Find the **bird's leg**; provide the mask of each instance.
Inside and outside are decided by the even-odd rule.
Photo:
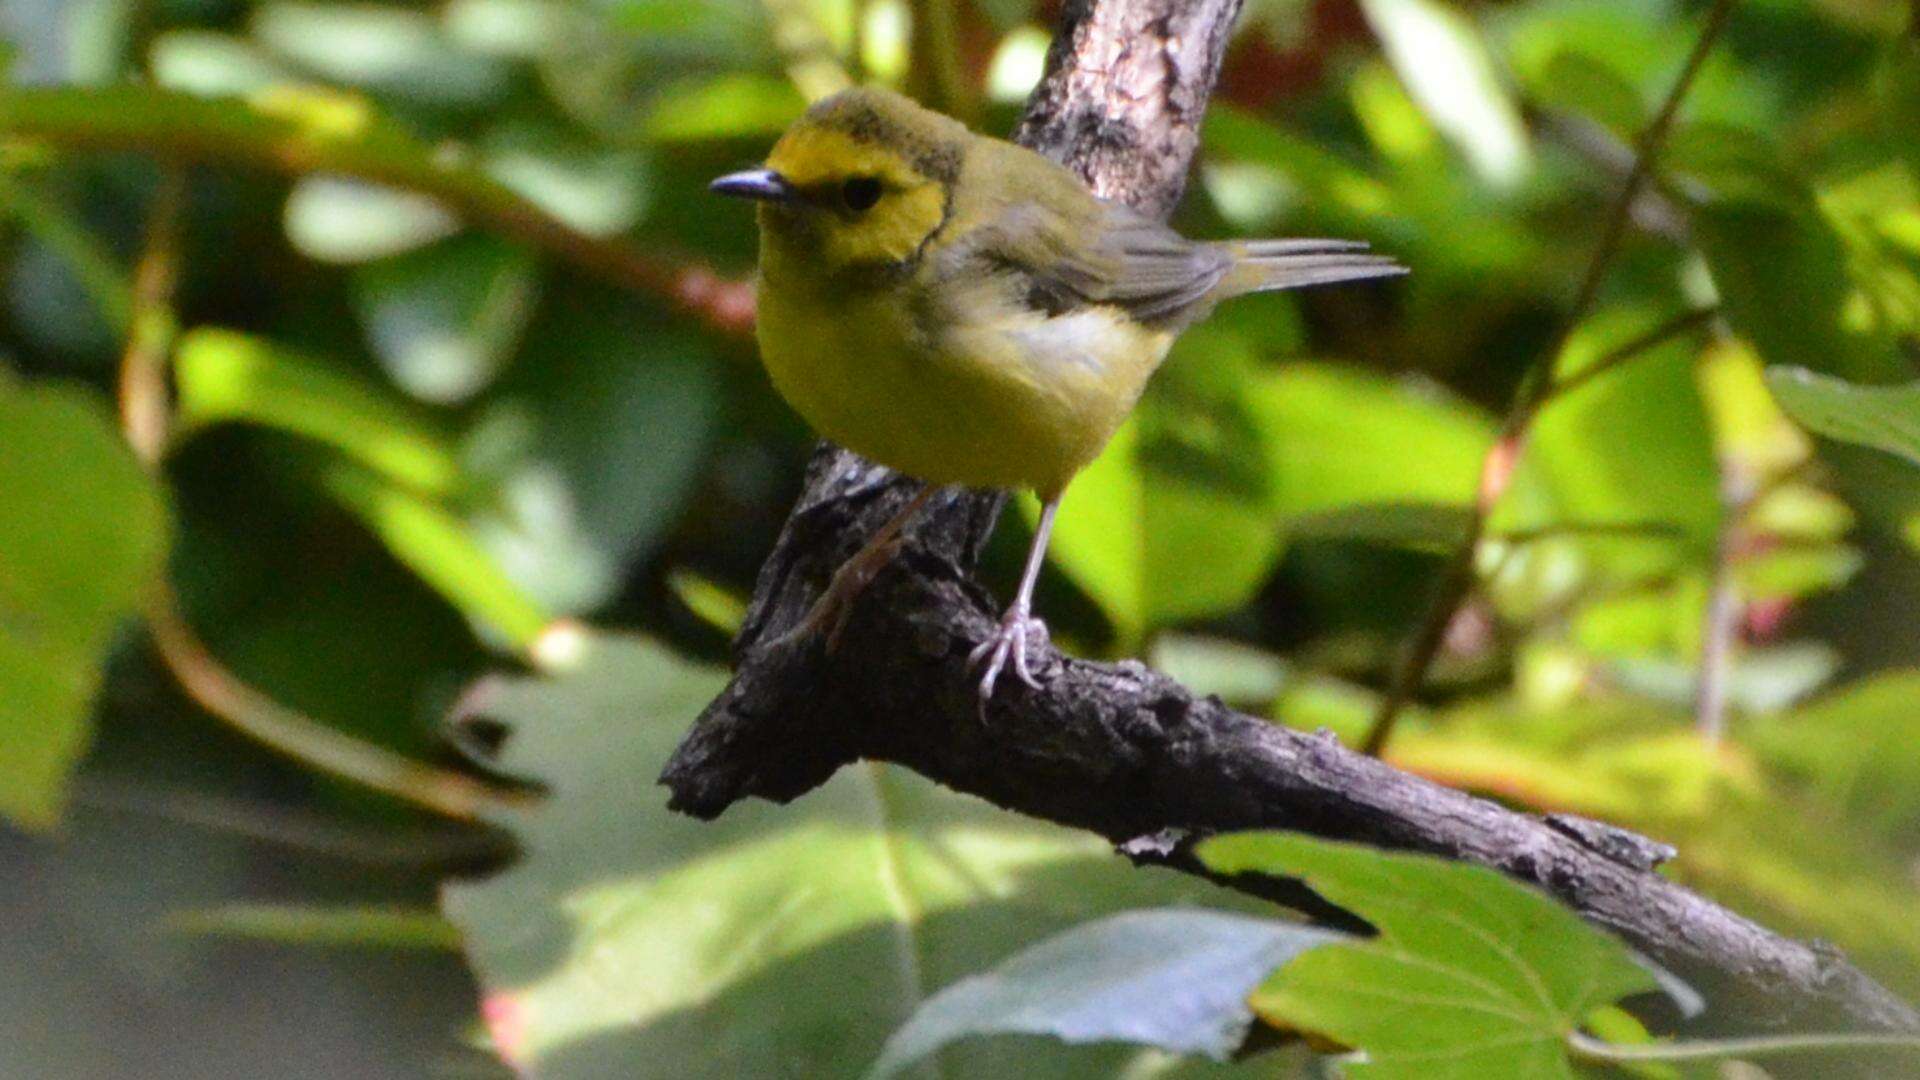
[[[1056,494],[1044,502],[1034,537],[1014,600],[1007,609],[997,629],[972,651],[968,660],[970,668],[984,666],[979,688],[982,710],[991,697],[997,678],[1010,662],[1016,678],[1034,690],[1042,688],[1030,671],[1027,656],[1029,634],[1043,644],[1048,636],[1045,624],[1031,614],[1033,592],[1042,567],[1060,497]]]
[[[903,530],[915,514],[939,490],[935,484],[924,484],[905,506],[881,526],[864,546],[838,568],[826,589],[799,624],[784,637],[801,638],[824,634],[827,650],[833,652],[850,615],[853,602],[885,565],[897,555],[903,542]]]

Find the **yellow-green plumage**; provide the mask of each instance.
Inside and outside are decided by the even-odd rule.
[[[997,632],[974,651],[983,703],[1008,663],[1023,683],[1037,687],[1026,657],[1028,635],[1041,633],[1029,606],[1060,494],[1116,432],[1179,332],[1227,297],[1255,291],[1386,276],[1402,268],[1339,241],[1193,242],[1124,206],[1097,198],[1069,171],[1030,150],[982,136],[890,92],[860,88],[816,103],[777,143],[763,168],[722,177],[713,190],[762,200],[758,335],[763,359],[777,389],[817,431],[851,450],[929,483],[1033,489],[1045,504],[1019,589]],[[801,629],[832,628],[888,550],[926,490],[843,567]]]
[[[816,104],[776,145],[765,165],[808,199],[763,202],[758,331],[763,359],[778,390],[823,435],[872,459],[931,482],[1033,489],[1050,498],[1095,457],[1132,408],[1179,331],[1227,295],[1290,284],[1280,274],[1339,280],[1397,272],[1387,261],[1350,252],[1351,245],[1310,245],[1291,257],[1251,258],[1245,246],[1193,243],[1119,205],[1100,200],[1063,167],[1023,147],[973,134],[956,122],[885,91],[861,88]],[[842,184],[860,177],[879,181],[879,200],[860,213],[835,203]]]

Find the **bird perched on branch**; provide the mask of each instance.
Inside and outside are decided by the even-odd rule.
[[[1004,668],[1037,690],[1027,656],[1029,637],[1044,638],[1045,626],[1031,614],[1032,597],[1061,495],[1121,425],[1178,334],[1228,298],[1243,294],[1398,275],[1405,269],[1356,243],[1330,240],[1192,241],[1126,206],[1095,196],[1073,172],[1031,150],[984,136],[887,90],[859,87],[816,102],[778,141],[762,167],[720,177],[711,190],[757,201],[761,240],[757,333],[763,360],[777,390],[821,435],[924,482],[918,495],[841,568],[799,631],[836,634],[851,600],[898,548],[902,527],[942,484],[1031,489],[1044,506],[1016,595],[995,632],[973,651],[983,708]]]

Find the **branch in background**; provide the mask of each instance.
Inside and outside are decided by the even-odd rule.
[[[1714,1023],[1776,1030],[1823,1028],[1920,1031],[1920,1015],[1832,951],[1784,939],[1671,883],[1655,872],[1657,845],[1596,822],[1518,813],[1396,770],[1338,745],[1198,698],[1137,662],[1097,665],[1043,650],[1040,692],[1009,685],[982,717],[967,654],[997,624],[990,600],[969,576],[1002,504],[1002,495],[945,490],[907,531],[905,550],[867,587],[833,655],[784,634],[802,620],[837,567],[912,496],[917,484],[825,444],[810,464],[807,484],[759,578],[740,636],[734,680],[699,718],[662,772],[676,810],[711,818],[745,797],[791,801],[861,757],[891,761],[1011,810],[1094,831],[1136,860],[1200,874],[1190,844],[1210,833],[1257,828],[1286,828],[1487,865],[1542,888],[1715,996]],[[1161,215],[1177,201],[1197,139],[1197,129],[1238,4],[1235,0],[1084,0],[1070,4],[1019,134],[1023,142],[1070,164],[1100,192]],[[1306,894],[1300,884],[1240,878],[1225,885],[1299,905]]]
[[[126,328],[128,342],[121,362],[118,389],[119,414],[124,435],[138,458],[150,468],[157,467],[165,450],[170,426],[167,372],[171,351],[179,330],[174,313],[174,297],[178,283],[180,223],[186,194],[186,177],[181,167],[163,169],[148,220],[142,252],[134,274],[131,305]]]
[[[0,90],[0,128],[8,137],[36,140],[61,148],[142,153],[173,162],[208,162],[265,169],[293,176],[319,173],[351,177],[429,195],[474,223],[543,250],[584,271],[618,286],[661,298],[716,331],[738,336],[750,331],[754,317],[751,283],[723,279],[705,266],[673,264],[641,253],[625,240],[592,236],[577,230],[477,170],[429,150],[363,114],[318,121],[289,106],[286,116],[235,101],[209,100],[142,87]],[[365,104],[351,98],[329,103],[336,112],[366,111]]]
[[[1676,338],[1707,326],[1718,313],[1714,307],[1683,312],[1607,353],[1571,375],[1554,380],[1539,379],[1542,390],[1515,404],[1486,458],[1467,535],[1452,552],[1444,568],[1431,607],[1405,649],[1362,746],[1363,752],[1378,757],[1384,750],[1399,715],[1419,687],[1445,641],[1448,629],[1475,583],[1475,561],[1488,517],[1509,483],[1534,420],[1542,409],[1598,378]],[[1548,357],[1556,356],[1565,346],[1564,338]]]
[[[1444,639],[1446,630],[1473,585],[1475,556],[1490,511],[1506,490],[1525,445],[1530,426],[1541,408],[1557,395],[1553,367],[1582,321],[1592,312],[1607,273],[1622,244],[1639,198],[1652,174],[1677,112],[1730,16],[1736,0],[1716,0],[1682,70],[1642,136],[1633,163],[1603,225],[1600,238],[1568,312],[1550,347],[1525,375],[1499,435],[1484,462],[1475,507],[1466,536],[1445,567],[1429,610],[1404,651],[1364,744],[1367,753],[1377,755],[1387,744],[1399,713],[1421,687]]]
[[[155,585],[143,611],[158,654],[179,683],[198,704],[245,735],[321,771],[366,785],[453,818],[474,819],[484,810],[517,804],[522,798],[462,774],[424,765],[336,730],[278,702],[243,682],[220,664],[186,622],[170,581],[162,577]],[[178,327],[173,298],[178,279],[180,221],[186,185],[178,168],[164,173],[153,205],[131,295],[128,337],[119,375],[119,411],[123,433],[142,464],[158,473],[171,427],[166,374]]]
[[[496,862],[511,855],[510,846],[500,834],[470,829],[438,827],[395,831],[387,827],[359,829],[295,807],[149,783],[138,779],[87,772],[77,778],[72,794],[76,805],[93,811],[166,821],[273,847],[291,853],[346,862],[372,868],[409,871],[438,870],[455,872]]]

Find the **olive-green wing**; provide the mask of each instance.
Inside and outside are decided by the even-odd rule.
[[[1232,265],[1232,256],[1219,246],[1190,242],[1167,227],[1117,204],[1088,199],[1078,213],[1051,212],[1032,204],[1014,205],[969,231],[946,257],[950,274],[985,271],[1012,277],[1027,305],[1053,314],[1092,304],[1120,306],[1142,322],[1160,322],[1195,306],[1220,282]]]
[[[1011,273],[1023,283],[1025,303],[1053,314],[1091,303],[1120,307],[1144,324],[1179,323],[1202,314],[1218,299],[1243,293],[1386,276],[1405,272],[1390,260],[1364,253],[1365,243],[1309,239],[1216,243],[1191,241],[1160,223],[1119,204],[1090,199],[1075,212],[1047,212],[1031,204],[1008,207],[956,245],[955,255],[991,269]]]

